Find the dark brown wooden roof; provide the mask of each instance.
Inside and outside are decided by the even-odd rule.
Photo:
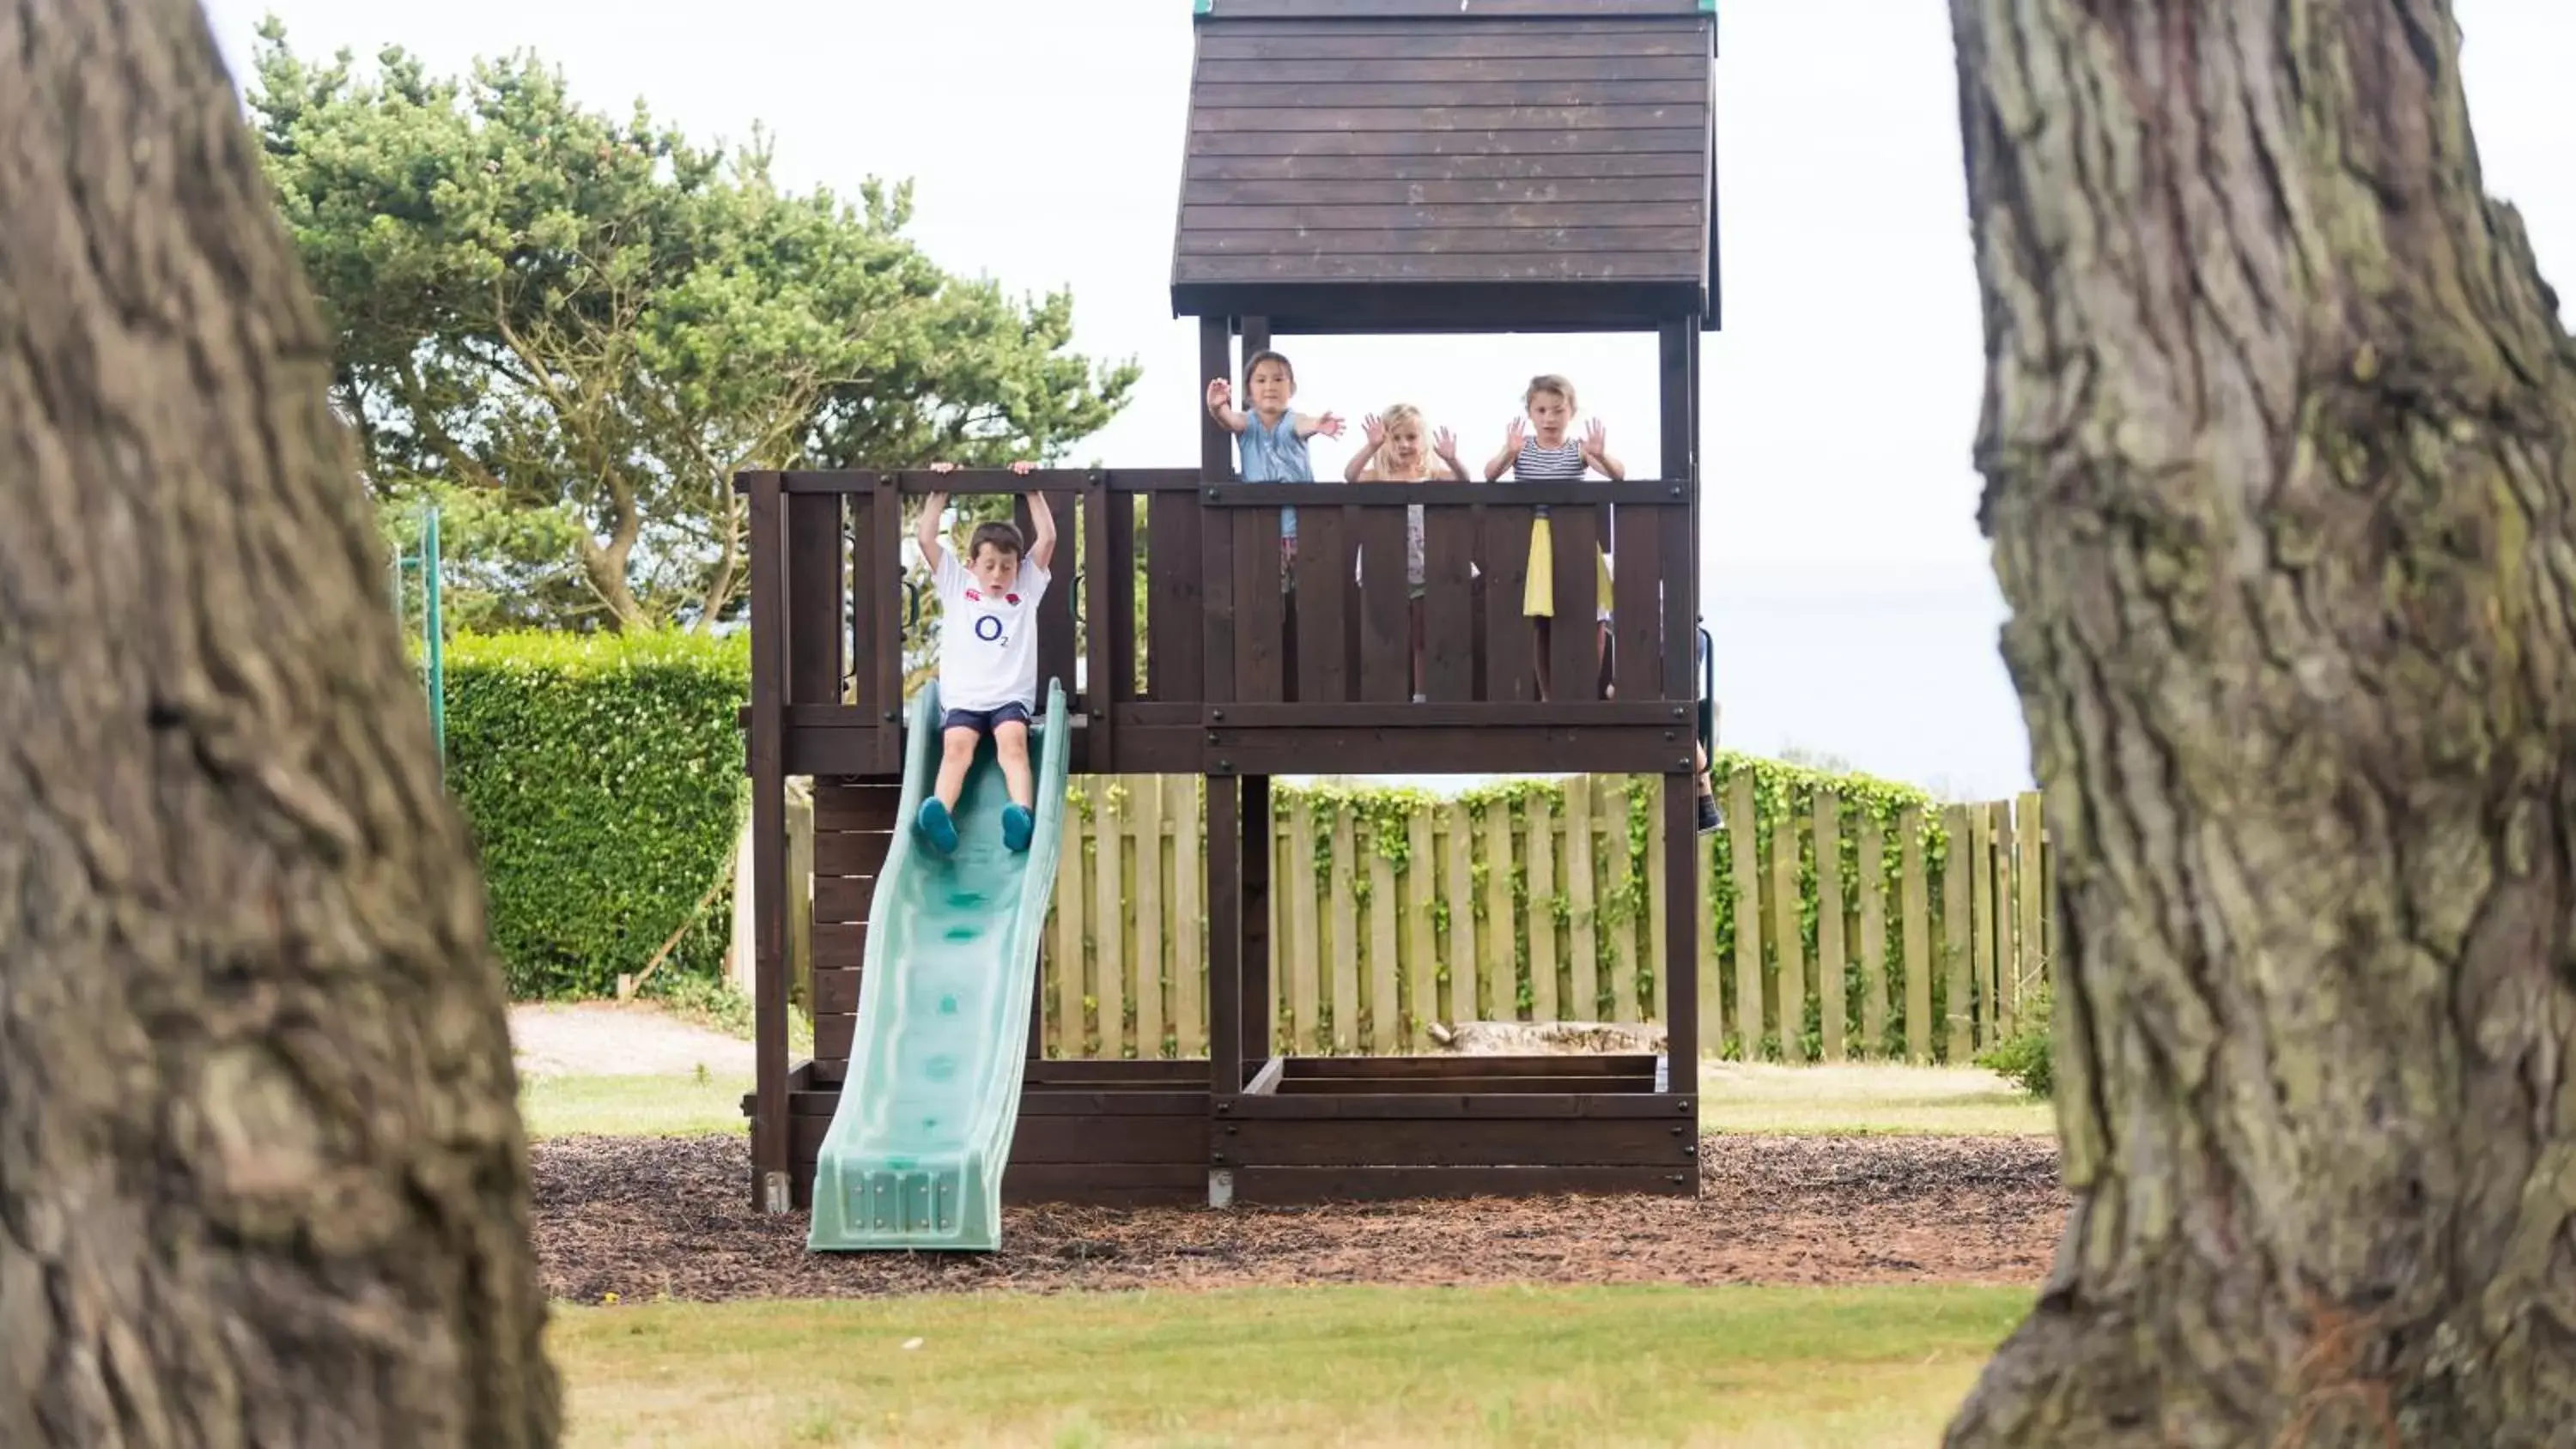
[[[1173,269],[1175,315],[1269,316],[1276,331],[1485,330],[1646,326],[1688,315],[1715,325],[1713,88],[1714,0],[1195,0],[1197,41]]]

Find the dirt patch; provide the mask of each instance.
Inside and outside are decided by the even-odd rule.
[[[2038,1283],[2054,1250],[2068,1202],[2058,1183],[2056,1144],[2044,1138],[1788,1138],[1743,1136],[1705,1140],[1701,1198],[1496,1200],[1288,1209],[1106,1209],[1048,1205],[1005,1210],[1004,1250],[994,1255],[809,1254],[806,1215],[760,1216],[747,1209],[748,1147],[742,1138],[567,1138],[536,1144],[537,1242],[551,1293],[593,1303],[611,1291],[624,1298],[868,1297],[939,1291],[1188,1288],[1325,1283]]]
[[[508,1020],[520,1073],[527,1076],[607,1075],[693,1075],[701,1066],[714,1075],[748,1076],[754,1068],[752,1043],[674,1018],[649,1004],[587,1003],[513,1004]]]

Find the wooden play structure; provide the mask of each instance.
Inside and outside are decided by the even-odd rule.
[[[901,549],[908,500],[927,493],[1047,493],[1067,542],[1041,631],[1041,675],[1070,691],[1075,773],[1204,776],[1207,1060],[1064,1061],[1030,1058],[1002,1191],[1011,1200],[1219,1204],[1559,1192],[1696,1193],[1696,890],[1661,890],[1667,1057],[1275,1057],[1267,850],[1276,774],[1590,771],[1661,775],[1665,879],[1686,883],[1694,860],[1693,743],[1701,728],[1697,591],[1699,339],[1717,325],[1712,0],[1195,0],[1196,53],[1172,273],[1174,314],[1199,319],[1200,367],[1163,405],[1198,407],[1206,378],[1241,378],[1241,358],[1294,334],[1650,332],[1660,352],[1660,478],[1622,482],[1253,486],[1234,481],[1232,436],[1208,421],[1195,467],[1098,471],[749,473],[753,695],[746,717],[753,797],[758,1077],[750,1098],[753,1203],[772,1212],[808,1204],[816,1152],[846,1080],[874,882],[892,837],[905,723]],[[814,779],[813,1058],[790,1062],[784,795],[787,776]],[[1604,662],[1591,628],[1558,627],[1551,644],[1555,698],[1541,700],[1522,595],[1534,515],[1550,509],[1557,618],[1591,619],[1597,546],[1613,554],[1612,646]],[[1423,700],[1414,700],[1405,559],[1408,504],[1425,510]],[[1281,507],[1299,518],[1294,595],[1279,586]]]

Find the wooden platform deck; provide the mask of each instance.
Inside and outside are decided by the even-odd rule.
[[[1657,1090],[1659,1057],[1273,1058],[1263,1063],[1238,1095],[1211,1094],[1206,1060],[1029,1062],[1003,1195],[1006,1203],[1069,1202],[1116,1206],[1257,1205],[1583,1193],[1693,1194],[1697,1190],[1697,1096]],[[843,1062],[800,1063],[789,1076],[791,1206],[809,1209],[817,1153],[840,1097]]]

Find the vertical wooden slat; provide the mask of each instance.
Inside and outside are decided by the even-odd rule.
[[[1268,1049],[1272,1054],[1297,1051],[1297,1033],[1302,1027],[1288,996],[1289,984],[1301,954],[1312,955],[1313,946],[1294,935],[1292,914],[1288,904],[1299,884],[1293,877],[1293,851],[1284,839],[1288,824],[1273,793],[1264,802],[1269,814],[1269,868],[1274,872],[1266,912],[1270,929],[1270,984],[1268,1000],[1273,1017]],[[1286,879],[1279,874],[1284,868],[1290,872]]]
[[[1598,698],[1595,681],[1600,660],[1597,623],[1599,530],[1596,511],[1588,507],[1562,507],[1552,510],[1551,523],[1554,616],[1550,632],[1551,669],[1554,697],[1563,701],[1586,701]]]
[[[1249,702],[1279,702],[1285,698],[1285,601],[1280,586],[1278,513],[1268,508],[1238,508],[1213,511],[1217,531],[1230,533],[1235,545],[1226,564],[1236,616],[1232,639],[1234,699]]]
[[[1405,942],[1409,1010],[1406,1035],[1407,1050],[1422,1051],[1429,1045],[1425,1027],[1440,1017],[1435,906],[1439,868],[1433,854],[1431,820],[1427,811],[1414,811],[1407,820],[1407,861],[1403,877]]]
[[[2043,832],[2041,844],[2042,946],[2043,980],[2052,991],[2059,967],[2056,956],[2060,932],[2059,918],[2061,909],[2057,891],[2057,859],[2055,842]]]
[[[1222,1099],[1239,1094],[1245,1082],[1242,1048],[1241,970],[1242,931],[1241,860],[1245,847],[1240,833],[1239,794],[1234,777],[1212,777],[1206,781],[1208,886],[1210,931],[1209,958],[1210,1041],[1208,1046],[1211,1093]]]
[[[1658,887],[1662,918],[1657,936],[1654,989],[1667,1029],[1670,1091],[1696,1092],[1700,1054],[1695,937],[1700,898],[1690,871],[1696,857],[1695,782],[1686,767],[1662,776],[1662,807],[1655,821],[1655,855],[1660,864]]]
[[[1093,824],[1095,846],[1092,861],[1093,901],[1091,927],[1100,1058],[1111,1061],[1125,1057],[1127,1044],[1126,989],[1130,973],[1124,917],[1124,878],[1122,841],[1127,810],[1119,780],[1105,775],[1095,780],[1096,794]]]
[[[751,726],[746,755],[752,780],[753,891],[756,922],[755,974],[755,1096],[753,1122],[751,1202],[754,1212],[787,1210],[790,1155],[787,1073],[789,994],[785,909],[786,842],[783,743],[787,674],[782,483],[776,472],[760,472],[747,477],[751,559],[750,598],[752,653]]]
[[[1128,822],[1133,832],[1132,893],[1136,938],[1134,955],[1135,977],[1132,996],[1136,1009],[1135,1045],[1139,1059],[1161,1059],[1165,1053],[1164,986],[1164,938],[1166,919],[1162,849],[1161,776],[1128,776]]]
[[[1900,811],[1899,824],[1901,869],[1900,910],[1907,1000],[1906,1031],[1908,1059],[1920,1065],[1932,1061],[1933,1000],[1932,983],[1936,964],[1932,954],[1922,808],[1909,804]]]
[[[1616,509],[1613,527],[1625,546],[1613,557],[1613,669],[1618,698],[1631,701],[1684,696],[1691,691],[1664,688],[1658,636],[1662,624],[1660,554],[1656,541],[1662,528],[1688,526],[1687,509],[1631,505]]]
[[[2048,897],[2042,796],[2037,792],[2025,792],[2016,799],[2018,862],[2017,868],[2019,921],[2018,973],[2003,995],[2009,1019],[2018,1022],[2025,993],[2036,992],[2048,969],[2046,919]]]
[[[1569,1019],[1583,1021],[1603,1020],[1599,999],[1599,969],[1596,921],[1598,906],[1594,843],[1595,815],[1595,779],[1578,774],[1565,781],[1565,882],[1569,908],[1568,939],[1568,1000],[1564,1007]]]
[[[1353,557],[1342,508],[1313,506],[1298,509],[1298,541],[1294,571],[1296,582],[1296,699],[1302,702],[1344,703],[1352,699],[1353,676],[1347,656],[1348,592],[1352,583]]]
[[[1312,799],[1302,791],[1293,797],[1289,817],[1291,875],[1287,885],[1287,915],[1296,944],[1294,955],[1282,963],[1288,974],[1295,1050],[1310,1053],[1325,1051],[1328,1045],[1319,1030],[1319,978],[1324,968],[1325,946],[1319,941],[1315,833]]]
[[[890,581],[868,567],[875,541],[874,510],[880,499],[896,499],[890,488],[850,494],[843,501],[847,516],[851,568],[846,583],[848,592],[847,689],[835,691],[831,698],[866,710],[865,721],[873,726],[900,722],[900,700],[878,699],[874,660],[886,637],[879,632],[891,608],[891,631],[900,637],[903,581],[899,578]]]
[[[789,667],[786,700],[799,704],[831,704],[840,702],[844,643],[840,622],[844,538],[842,521],[843,497],[837,494],[803,494],[784,497],[787,557],[786,622]]]
[[[1641,1011],[1649,1021],[1666,1017],[1670,983],[1667,975],[1673,953],[1668,931],[1669,906],[1676,893],[1670,867],[1668,821],[1662,808],[1650,806],[1647,821],[1648,900],[1654,919],[1647,938],[1648,970],[1640,976]],[[1673,1023],[1666,1021],[1668,1036]]]
[[[1366,857],[1370,885],[1369,916],[1369,1041],[1372,1052],[1392,1055],[1403,1042],[1399,997],[1397,884],[1392,861],[1373,839],[1360,840],[1359,848]]]
[[[1971,810],[1964,806],[1950,806],[1944,812],[1946,847],[1944,875],[1944,949],[1940,964],[1946,981],[1947,1007],[1946,1054],[1950,1065],[1968,1065],[1974,1051],[1973,939],[1976,925],[1973,882],[1977,869],[1977,853],[1972,847]]]
[[[1847,1019],[1844,900],[1840,854],[1839,800],[1830,789],[1820,788],[1813,793],[1812,805],[1818,933],[1817,972],[1820,1012],[1821,1056],[1828,1063],[1847,1059],[1846,1029]]]
[[[1727,1034],[1729,1020],[1724,999],[1728,973],[1720,957],[1717,933],[1717,886],[1718,838],[1714,833],[1696,836],[1695,882],[1700,894],[1697,960],[1699,964],[1698,1008],[1704,1050],[1715,1050]]]
[[[1166,791],[1166,815],[1173,822],[1173,951],[1175,1047],[1178,1058],[1192,1058],[1204,1050],[1206,1040],[1203,878],[1204,866],[1201,849],[1201,812],[1195,776],[1160,776],[1156,784]]]
[[[1361,646],[1358,697],[1369,702],[1407,702],[1414,692],[1411,667],[1407,510],[1401,506],[1379,505],[1351,510],[1358,515]]]
[[[1425,508],[1424,693],[1431,702],[1469,702],[1474,696],[1475,597],[1470,580],[1477,549],[1477,519],[1470,508],[1454,506]]]
[[[1449,916],[1448,947],[1451,1019],[1463,1023],[1481,1020],[1473,874],[1474,826],[1466,803],[1452,799],[1443,807],[1444,837],[1441,849],[1445,866],[1445,898]]]
[[[1993,1042],[1993,983],[1995,975],[1996,909],[1993,870],[1995,864],[1992,807],[1982,803],[1968,807],[1968,847],[1963,853],[1953,841],[1953,860],[1963,859],[1970,872],[1970,966],[1974,1004],[1972,1044],[1978,1048]],[[1960,1008],[1953,1007],[1953,1016],[1956,1021]]]
[[[1147,541],[1150,588],[1147,622],[1151,692],[1157,700],[1188,702],[1203,698],[1204,619],[1201,570],[1203,513],[1196,494],[1170,490],[1154,495],[1145,508],[1150,532]]]
[[[1534,631],[1522,609],[1534,512],[1529,507],[1482,506],[1478,554],[1483,571],[1485,614],[1485,698],[1495,702],[1528,702],[1536,699]]]
[[[1637,866],[1630,834],[1632,800],[1624,788],[1604,799],[1602,812],[1608,836],[1610,876],[1615,896],[1637,905],[1623,912],[1610,936],[1612,1020],[1633,1024],[1644,1019],[1638,965],[1640,933],[1654,928],[1650,912],[1646,907],[1647,894],[1631,890],[1637,883]]]
[[[1886,879],[1883,823],[1875,811],[1863,817],[1858,843],[1861,949],[1863,971],[1862,1054],[1873,1059],[1886,1053],[1887,997]]]
[[[1122,523],[1113,516],[1104,476],[1095,471],[1075,499],[1085,564],[1080,573],[1082,689],[1078,691],[1085,720],[1084,751],[1091,768],[1106,775],[1116,770],[1113,703],[1133,694],[1132,678],[1122,679],[1122,666],[1133,664],[1128,653],[1134,638],[1131,521]],[[1073,556],[1070,532],[1057,551],[1059,564]],[[1073,655],[1068,651],[1066,669],[1073,670]],[[1067,676],[1068,692],[1072,692],[1073,677]],[[1064,589],[1070,578],[1053,586]]]
[[[1094,937],[1089,885],[1096,877],[1096,849],[1100,815],[1105,809],[1102,779],[1085,779],[1082,789],[1093,813],[1076,821],[1080,834],[1063,849],[1057,903],[1063,929],[1065,975],[1059,982],[1059,1007],[1064,1013],[1065,1057],[1076,1058],[1114,1055],[1114,1037],[1107,1030],[1095,1033],[1091,1017],[1096,979]]]
[[[862,643],[857,656],[872,680],[867,697],[877,702],[880,722],[874,774],[900,776],[905,766],[901,728],[903,710],[901,572],[903,519],[900,498],[891,480],[876,489],[868,531],[856,539],[853,588],[872,595],[878,639],[872,644]]]
[[[810,1013],[813,1009],[813,941],[812,878],[815,866],[814,811],[811,797],[790,793],[785,802],[784,821],[787,837],[785,865],[785,918],[792,999]],[[837,607],[837,595],[829,603]]]
[[[1765,1016],[1762,959],[1762,926],[1760,910],[1761,869],[1755,801],[1755,776],[1750,768],[1739,768],[1730,779],[1727,812],[1732,843],[1734,952],[1739,1036],[1743,1061],[1760,1061]]]
[[[1485,994],[1494,1020],[1521,1020],[1515,946],[1521,928],[1515,918],[1511,884],[1514,867],[1513,838],[1507,802],[1496,798],[1487,804],[1483,825],[1486,913],[1482,958],[1489,985]]]
[[[1332,978],[1332,1048],[1336,1054],[1349,1054],[1364,1039],[1360,1033],[1361,1001],[1358,982],[1360,943],[1355,900],[1355,884],[1364,867],[1358,859],[1354,845],[1351,810],[1337,807],[1334,812],[1331,840],[1330,894]]]
[[[1991,970],[1983,985],[1988,1031],[1981,1045],[1991,1046],[2010,1036],[2013,1026],[2009,987],[2019,969],[2018,915],[2015,904],[2018,891],[2011,801],[1998,801],[1984,806],[1989,821],[1990,903],[1992,911],[1994,949],[1990,959]]]
[[[1532,1020],[1543,1022],[1561,1021],[1556,947],[1554,805],[1543,795],[1534,793],[1528,798],[1523,845],[1527,922],[1526,928],[1532,999]]]
[[[1779,1014],[1779,1032],[1783,1061],[1802,1065],[1807,1059],[1803,1034],[1806,997],[1806,955],[1800,923],[1800,821],[1784,796],[1781,809],[1771,828],[1771,862],[1768,886]]]
[[[1281,949],[1277,941],[1277,888],[1272,780],[1265,776],[1246,776],[1241,779],[1239,808],[1243,843],[1242,873],[1244,885],[1241,1014],[1244,1059],[1256,1069],[1275,1052],[1278,993],[1274,974]]]
[[[1104,471],[1094,473],[1094,487],[1084,500],[1086,509],[1097,505],[1107,518],[1107,568],[1114,688],[1109,697],[1113,703],[1137,700],[1142,682],[1138,670],[1150,665],[1150,601],[1145,601],[1146,622],[1139,627],[1138,561],[1140,556],[1139,494],[1114,490],[1111,475]]]

